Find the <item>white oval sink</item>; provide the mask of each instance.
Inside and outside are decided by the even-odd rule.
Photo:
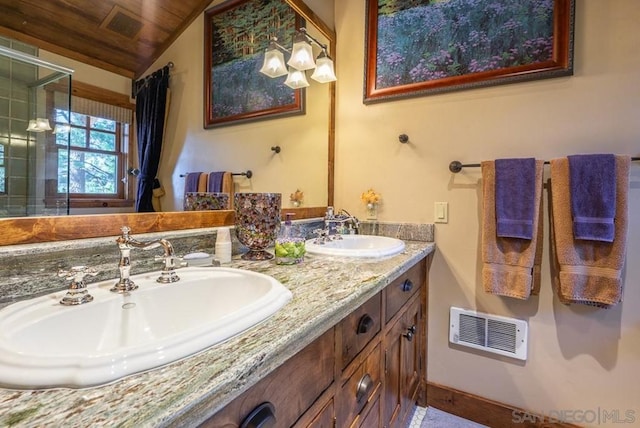
[[[313,254],[350,257],[377,258],[391,256],[404,251],[405,245],[403,241],[395,238],[381,236],[367,235],[338,235],[343,239],[337,239],[332,236],[332,239],[324,243],[320,243],[315,239],[310,239],[305,242],[306,252]]]
[[[0,310],[0,386],[29,389],[61,386],[82,387],[104,384],[134,373],[158,367],[188,356],[225,340],[268,318],[285,305],[292,297],[291,292],[274,278],[263,274],[239,269],[214,267],[188,267],[177,270],[180,281],[170,284],[160,284],[155,281],[159,274],[153,273],[131,276],[140,288],[124,295],[108,291],[117,280],[110,280],[88,285],[88,291],[94,298],[93,302],[77,306],[64,306],[58,303],[66,292],[59,292],[14,304]]]

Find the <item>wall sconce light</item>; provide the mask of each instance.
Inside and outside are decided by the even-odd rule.
[[[37,118],[34,120],[29,120],[28,128],[26,130],[30,132],[38,132],[51,131],[52,129],[49,124],[49,120],[45,118]]]
[[[65,124],[60,123],[56,124],[54,130],[53,129],[53,134],[66,134],[70,133],[71,128],[69,124]]]
[[[296,89],[309,86],[305,71],[315,68],[311,78],[321,83],[326,83],[336,81],[333,61],[327,52],[327,45],[321,43],[316,39],[308,34],[303,26],[296,34],[293,41],[293,45],[290,51],[277,43],[277,38],[273,37],[265,51],[265,55],[263,65],[260,72],[272,78],[278,77],[288,74],[284,83],[291,88]],[[322,50],[314,62],[311,42],[316,43]],[[287,63],[285,64],[283,51],[291,54]]]

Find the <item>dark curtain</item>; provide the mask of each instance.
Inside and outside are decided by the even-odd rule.
[[[155,212],[152,203],[154,184],[158,170],[163,139],[167,101],[169,77],[169,67],[166,66],[143,79],[136,81],[134,85],[134,90],[136,101],[136,108],[137,138],[140,173],[138,177],[138,185],[136,199],[136,212]]]

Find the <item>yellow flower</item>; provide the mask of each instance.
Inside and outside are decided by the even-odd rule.
[[[294,192],[295,193],[290,194],[290,201],[295,202],[300,202],[302,201],[304,197],[304,193],[298,189]]]
[[[367,191],[361,194],[361,201],[366,204],[373,203],[377,203],[381,200],[381,195],[377,193],[372,189],[368,189]]]

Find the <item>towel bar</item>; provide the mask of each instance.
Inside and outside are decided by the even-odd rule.
[[[450,172],[454,173],[458,173],[464,168],[481,167],[481,163],[471,164],[463,164],[459,161],[455,160],[456,161],[452,161],[449,165],[449,168]],[[632,156],[631,161],[640,161],[640,157],[633,157]],[[550,162],[545,160],[544,164],[546,165],[550,164]]]
[[[247,172],[236,173],[232,173],[232,176],[244,176],[250,179],[253,175],[253,172],[250,170],[245,171]],[[180,177],[183,178],[187,176],[187,174],[180,174]]]

